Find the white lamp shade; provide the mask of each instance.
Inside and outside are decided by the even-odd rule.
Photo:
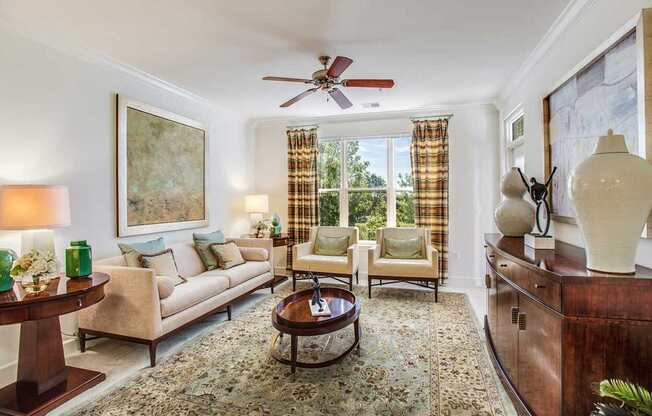
[[[252,195],[247,195],[245,198],[245,212],[250,213],[267,213],[269,210],[269,206],[268,195],[264,194],[256,194]]]
[[[68,187],[63,186],[41,185],[6,185],[0,187],[0,229],[9,230],[26,230],[55,228],[69,226],[71,219]]]

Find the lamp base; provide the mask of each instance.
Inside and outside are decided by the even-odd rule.
[[[38,250],[55,252],[54,234],[53,230],[30,230],[21,232],[21,253],[25,254],[34,249]]]

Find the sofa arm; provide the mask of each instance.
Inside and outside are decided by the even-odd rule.
[[[355,274],[359,267],[359,248],[358,244],[353,244],[352,246],[348,247],[347,252],[348,264],[350,265],[352,274]]]
[[[268,238],[227,238],[227,241],[233,241],[239,247],[248,247],[263,248],[268,251],[268,259],[272,272],[274,269],[274,260],[273,256],[274,252],[273,247],[273,240]]]
[[[151,269],[117,266],[108,266],[94,265],[94,270],[110,274],[110,281],[104,286],[105,298],[97,304],[79,311],[79,328],[148,340],[157,339],[162,333],[162,324],[159,295],[155,272]]]

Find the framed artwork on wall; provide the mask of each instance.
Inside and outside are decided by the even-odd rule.
[[[118,237],[137,235],[208,226],[207,187],[207,167],[208,143],[206,130],[200,122],[118,95],[117,100],[117,185]]]
[[[622,28],[558,84],[543,100],[544,147],[545,153],[545,177],[549,176],[553,166],[557,167],[557,173],[553,179],[550,196],[552,219],[559,222],[575,224],[575,212],[568,195],[567,184],[573,169],[581,162],[592,154],[599,136],[605,135],[609,128],[618,134],[624,134],[630,152],[652,161],[652,138],[649,133],[646,108],[652,109],[652,103],[647,102],[652,95],[645,83],[647,73],[651,71],[650,58],[652,54],[652,46],[644,42],[652,33],[652,24],[646,23],[652,17],[647,9]],[[645,227],[645,238],[649,227]]]

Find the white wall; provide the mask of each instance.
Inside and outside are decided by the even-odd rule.
[[[495,231],[492,214],[499,199],[498,180],[499,173],[498,122],[497,112],[492,105],[478,105],[447,111],[437,111],[437,113],[454,113],[449,126],[449,157],[450,171],[449,194],[449,268],[450,284],[474,284],[474,282],[462,282],[463,279],[480,279],[483,275],[482,250],[482,233]],[[285,132],[288,120],[258,122],[255,127],[255,182],[256,192],[270,194],[270,211],[279,213],[285,226],[287,219],[287,141]],[[411,122],[408,114],[390,116],[386,118],[376,115],[373,120],[365,120],[363,115],[357,120],[337,120],[332,118],[319,122],[319,135],[323,137],[342,136],[365,136],[411,132]],[[301,123],[294,120],[292,124]]]
[[[550,48],[532,68],[517,87],[501,92],[501,99],[498,104],[501,121],[519,104],[523,105],[525,112],[526,145],[525,149],[525,169],[530,176],[536,176],[541,180],[544,174],[544,155],[542,109],[542,98],[549,94],[566,75],[639,12],[643,8],[652,7],[652,0],[593,0],[588,3],[573,22],[568,26],[554,42]],[[556,238],[577,245],[584,246],[582,235],[576,226],[560,223],[554,223],[554,231]],[[641,240],[636,262],[648,266],[652,266],[652,240]]]
[[[243,195],[253,188],[253,180],[250,174],[253,160],[252,140],[247,133],[245,122],[232,114],[165,89],[106,63],[81,59],[0,29],[0,180],[0,184],[27,183],[62,184],[69,187],[71,199],[72,226],[55,231],[59,258],[70,240],[87,239],[92,246],[96,258],[119,254],[116,244],[116,101],[115,94],[119,93],[200,121],[208,127],[210,144],[210,188],[208,192],[210,215],[210,229],[220,228],[233,235],[238,235],[248,229],[248,218],[242,212]],[[0,327],[0,370],[17,359],[18,325]],[[0,246],[19,250],[19,233],[0,232]],[[163,234],[167,244],[191,238],[191,230]],[[74,331],[76,316],[62,320],[64,333]],[[123,240],[144,240],[151,236],[142,236]]]

